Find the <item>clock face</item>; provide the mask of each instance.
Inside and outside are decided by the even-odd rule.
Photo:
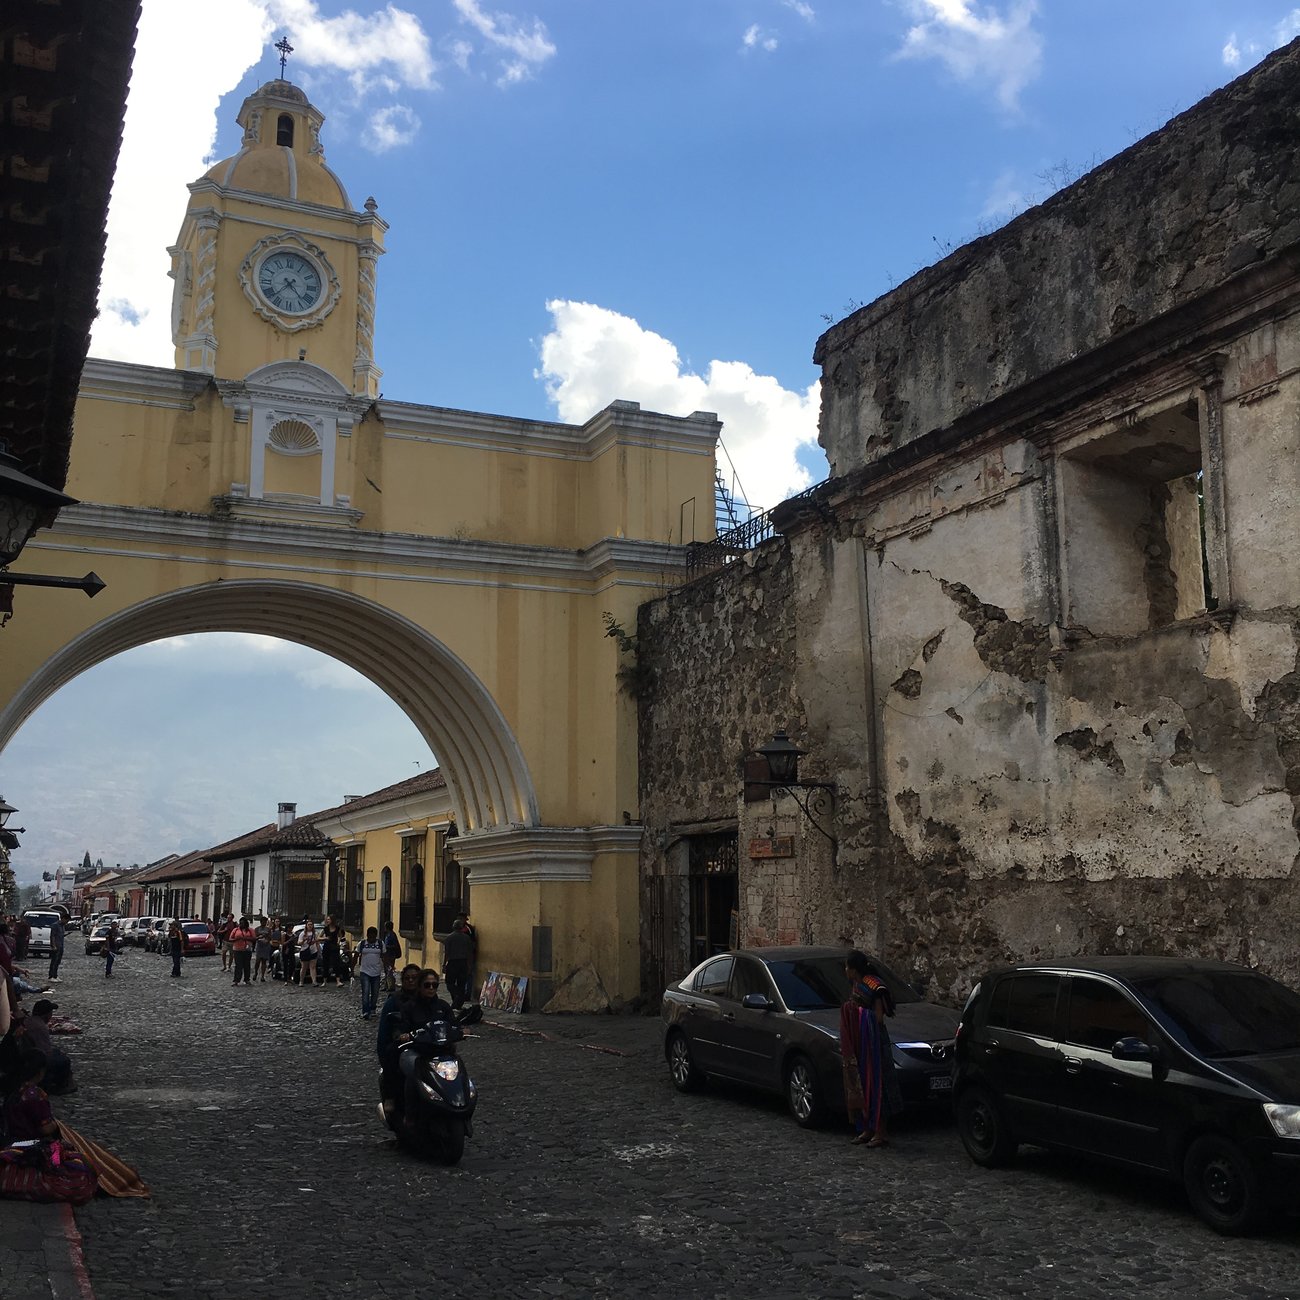
[[[311,260],[297,252],[277,248],[260,262],[257,272],[257,284],[263,298],[278,311],[290,314],[297,314],[309,311],[317,305],[322,296],[322,280],[320,272]]]

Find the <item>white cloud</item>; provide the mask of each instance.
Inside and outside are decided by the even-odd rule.
[[[278,638],[259,634],[213,632],[172,637],[149,643],[131,652],[140,663],[152,665],[158,671],[183,670],[187,677],[204,675],[227,676],[273,675],[287,677],[307,688],[370,692],[378,690],[367,679],[339,661],[307,647]]]
[[[372,116],[365,133],[365,141],[379,153],[410,143],[418,133],[420,119],[408,106],[397,104],[378,109]]]
[[[755,24],[747,28],[742,37],[742,47],[747,50],[752,49],[760,49],[767,52],[771,52],[777,49],[779,43],[777,38]]]
[[[722,437],[749,501],[757,507],[769,507],[809,485],[811,476],[795,459],[800,448],[816,447],[820,388],[816,379],[803,393],[786,389],[772,376],[758,374],[744,362],[711,361],[704,376],[685,371],[675,345],[627,316],[590,303],[556,300],[546,303],[554,325],[541,341],[539,374],[561,419],[580,424],[614,400],[637,400],[646,409],[682,416],[697,410],[715,411],[724,423]]]
[[[1004,14],[991,5],[981,10],[973,0],[905,0],[915,19],[896,58],[938,58],[959,81],[972,84],[993,83],[999,103],[1007,110],[1016,110],[1022,89],[1040,72],[1043,40],[1031,24],[1037,12],[1037,0],[1012,0]]]
[[[1020,186],[1019,179],[1012,170],[1006,169],[997,176],[987,196],[980,213],[981,220],[988,222],[1004,222],[1033,203],[1031,195]]]
[[[362,14],[350,9],[334,17],[323,17],[315,0],[264,0],[270,19],[280,28],[290,31],[294,52],[290,60],[290,72],[297,65],[356,73],[366,73],[389,67],[404,86],[417,89],[433,88],[435,67],[429,40],[417,16],[390,3],[377,13]]]
[[[1274,38],[1275,47],[1286,44],[1300,35],[1300,8],[1296,8],[1280,21],[1275,29]]]
[[[122,143],[107,224],[108,240],[101,285],[100,314],[93,329],[91,351],[96,356],[167,366],[172,362],[170,315],[171,288],[166,250],[176,237],[186,185],[204,172],[216,139],[218,102],[260,58],[272,29],[264,5],[251,0],[225,0],[219,22],[213,22],[211,6],[201,0],[174,0],[167,5],[143,6]],[[176,48],[202,48],[204,58],[188,61],[184,78],[175,77],[174,60]]]
[[[802,0],[781,0],[785,5],[792,10],[807,22],[812,22],[815,18],[815,13],[811,5]]]
[[[530,24],[507,13],[486,13],[479,0],[451,0],[462,21],[473,27],[488,44],[504,54],[497,85],[514,84],[528,79],[557,52],[544,24],[535,17]],[[466,53],[463,67],[469,61]]]
[[[1242,58],[1242,53],[1236,42],[1236,34],[1232,33],[1229,37],[1222,50],[1222,60],[1225,65],[1231,68],[1236,68],[1240,66]]]

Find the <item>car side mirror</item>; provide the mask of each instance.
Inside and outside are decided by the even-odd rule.
[[[759,993],[751,993],[744,996],[741,1003],[742,1007],[746,1009],[761,1011],[769,1011],[773,1009],[773,1004],[766,995]]]
[[[1159,1060],[1160,1054],[1158,1048],[1137,1037],[1126,1037],[1116,1042],[1111,1049],[1112,1057],[1119,1060],[1134,1061],[1143,1061],[1153,1063]]]

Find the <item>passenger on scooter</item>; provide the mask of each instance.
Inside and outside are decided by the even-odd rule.
[[[420,965],[412,963],[402,969],[398,991],[389,995],[380,1011],[376,1045],[381,1067],[380,1093],[386,1113],[401,1104],[402,1082],[398,1061],[397,1035],[405,1032],[405,1011],[408,1003],[418,999],[421,971]]]

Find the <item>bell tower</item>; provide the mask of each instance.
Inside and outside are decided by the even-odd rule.
[[[246,98],[236,118],[243,131],[240,149],[189,186],[191,198],[172,256],[173,297],[172,328],[177,367],[236,382],[271,363],[303,360],[324,370],[354,397],[376,398],[380,374],[372,352],[378,263],[387,226],[372,199],[354,211],[342,182],[326,163],[319,133],[325,117],[292,82],[277,78]]]

